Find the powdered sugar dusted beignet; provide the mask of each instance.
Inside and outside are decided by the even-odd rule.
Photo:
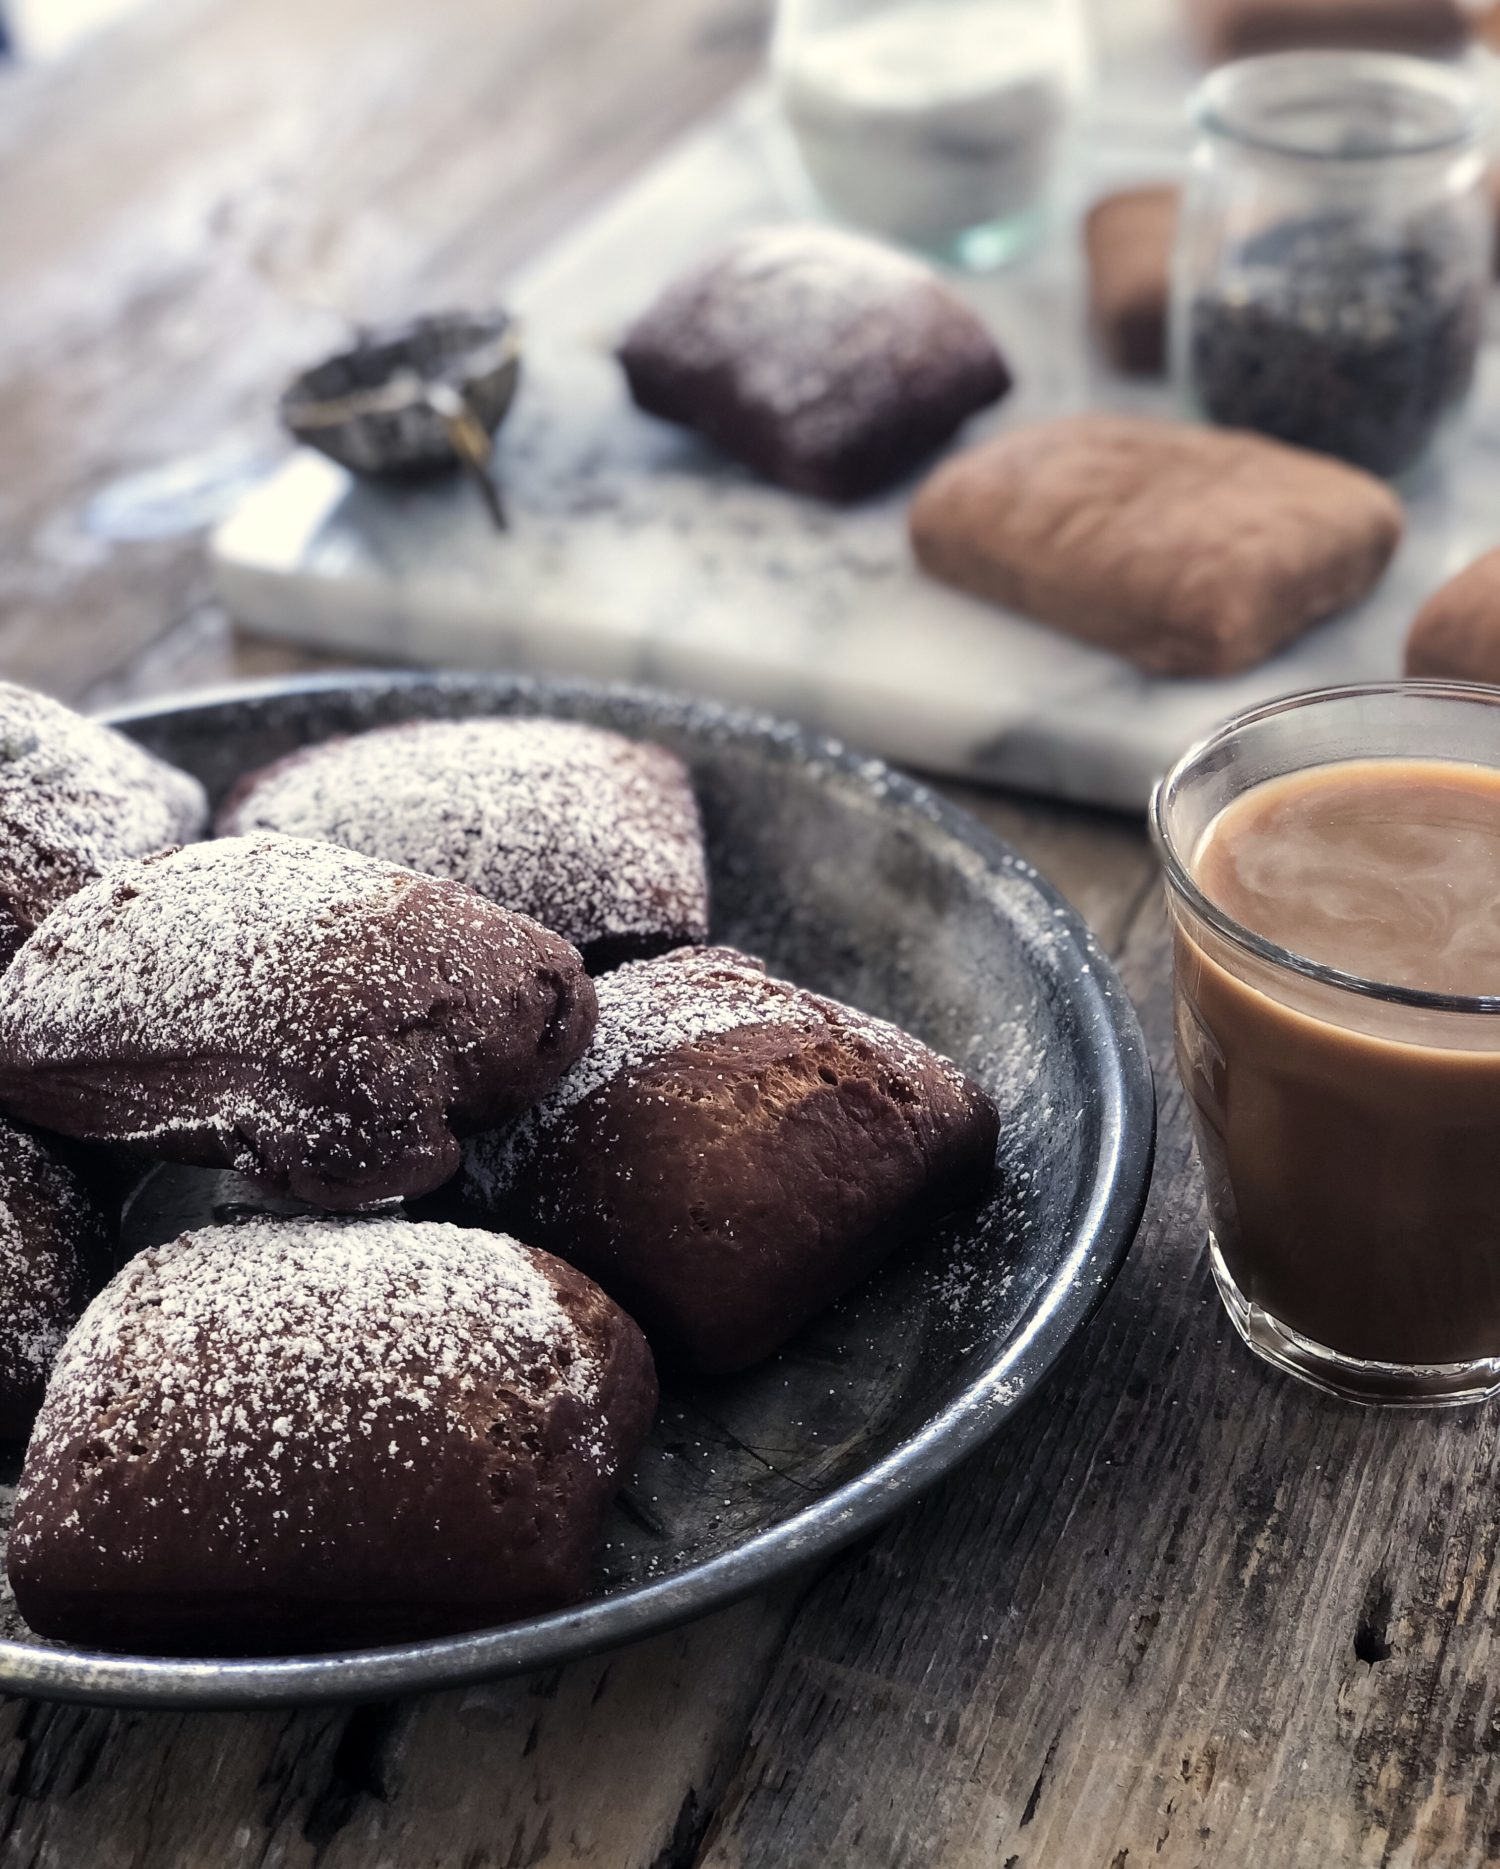
[[[687,769],[669,750],[583,723],[541,717],[410,722],[304,749],[239,781],[219,817],[223,834],[269,830],[322,839],[468,885],[503,906],[528,914],[580,948],[591,971],[707,938],[708,889],[701,825]]]
[[[23,1616],[38,1633],[77,1643],[155,1653],[295,1652],[412,1638],[519,1617],[573,1600],[584,1592],[604,1510],[639,1448],[656,1405],[655,1371],[641,1332],[599,1289],[571,1268],[506,1238],[446,1225],[384,1219],[267,1218],[192,1233],[135,1257],[93,1303],[63,1349],[26,1458],[9,1550],[9,1572]]]
[[[501,1121],[540,1098],[585,1046],[594,1024],[595,996],[577,952],[555,935],[461,887],[326,844],[263,835],[209,843],[118,867],[65,902],[29,940],[0,982],[0,1106],[62,1134],[132,1145],[170,1160],[236,1169],[296,1198],[339,1209],[425,1192],[449,1178],[459,1163],[458,1137]]]
[[[929,266],[873,241],[826,226],[796,225],[751,230],[671,284],[627,332],[618,353],[634,400],[650,414],[691,427],[768,478],[799,492],[840,501],[861,498],[903,477],[948,440],[966,419],[1007,392],[1011,376],[980,317]]]
[[[110,1232],[103,1210],[81,1175],[48,1141],[0,1117],[0,1439],[22,1439],[28,1433],[54,1359],[69,1330],[110,1272]]]
[[[656,1348],[708,1372],[742,1368],[771,1353],[808,1319],[863,1277],[913,1228],[979,1190],[992,1171],[999,1121],[988,1096],[959,1070],[898,1028],[766,975],[758,962],[727,948],[688,950],[622,968],[598,981],[599,1023],[592,1046],[542,1103],[506,1130],[469,1143],[456,1195],[473,1209],[564,1255],[598,1281],[642,1323]]]
[[[207,819],[206,798],[198,781],[158,759],[115,730],[81,716],[56,701],[16,685],[0,682],[0,966],[53,907],[116,862],[142,856],[200,836]]]

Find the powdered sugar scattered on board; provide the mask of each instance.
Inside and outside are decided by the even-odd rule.
[[[221,816],[221,828],[231,833],[264,829],[328,841],[466,884],[498,903],[533,916],[577,945],[609,936],[661,933],[673,939],[702,940],[707,934],[707,881],[698,811],[685,768],[670,751],[579,722],[519,718],[408,723],[325,744],[291,756],[250,780]]]
[[[199,836],[207,818],[206,798],[198,781],[152,756],[119,733],[48,698],[7,682],[0,684],[0,954],[8,956],[50,908],[111,865]]]
[[[762,964],[729,947],[684,950],[619,968],[597,981],[599,1020],[590,1046],[545,1099],[508,1127],[474,1139],[466,1145],[464,1175],[477,1197],[486,1204],[505,1192],[543,1137],[555,1130],[573,1108],[605,1087],[706,1038],[768,1025],[862,1041],[878,1049],[892,1067],[912,1069],[933,1056],[921,1042],[899,1028],[765,974]],[[955,1065],[939,1059],[956,1083],[963,1078]]]
[[[544,1261],[507,1236],[401,1218],[277,1218],[204,1229],[133,1258],[89,1307],[60,1354],[33,1439],[36,1454],[23,1488],[56,1486],[55,1460],[84,1439],[94,1468],[148,1460],[163,1492],[171,1492],[174,1472],[199,1474],[186,1496],[211,1499],[228,1524],[250,1527],[268,1497],[317,1484],[316,1474],[337,1475],[349,1441],[379,1444],[392,1421],[430,1417],[432,1437],[477,1431],[462,1418],[463,1397],[510,1393],[529,1407],[565,1392],[589,1407],[599,1398],[602,1371],[595,1345],[562,1303]],[[581,1446],[602,1472],[606,1450],[585,1436]],[[24,1516],[14,1536],[24,1544]]]

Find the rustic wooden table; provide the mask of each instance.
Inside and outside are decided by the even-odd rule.
[[[1148,848],[1133,823],[965,792],[964,801],[1041,864],[1099,928],[1142,1012],[1162,1088],[1157,1183],[1138,1245],[1104,1309],[1030,1413],[946,1486],[818,1577],[673,1635],[541,1678],[399,1704],[251,1716],[114,1714],[16,1702],[0,1707],[0,1863],[64,1869],[566,1865],[943,1865],[945,1869],[1338,1869],[1347,1864],[1468,1866],[1500,1859],[1500,1668],[1496,1651],[1500,1412],[1374,1415],[1322,1400],[1255,1365],[1223,1322],[1206,1274],[1200,1187],[1170,1060],[1167,950]],[[344,315],[486,296],[513,265],[752,69],[763,41],[761,0],[156,0],[56,69],[0,77],[0,233],[8,291],[0,354],[0,671],[92,705],[305,662],[237,637],[211,601],[183,502],[273,453],[272,392]]]

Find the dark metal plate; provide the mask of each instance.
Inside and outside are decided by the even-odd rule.
[[[903,1505],[996,1430],[1035,1388],[1100,1299],[1128,1249],[1143,1202],[1155,1136],[1152,1085],[1141,1034],[1121,986],[1080,919],[1013,851],[920,785],[795,728],[713,706],[621,689],[498,678],[374,675],[248,688],[114,716],[133,736],[201,777],[217,798],[240,772],[312,740],[408,717],[543,712],[590,719],[673,746],[691,762],[706,817],[714,890],[714,935],[765,957],[773,971],[897,1021],[967,1066],[995,1095],[1004,1116],[996,1192],[989,1204],[890,1265],[763,1367],[730,1379],[672,1383],[638,1472],[611,1519],[592,1599],[565,1613],[414,1646],[284,1660],[171,1660],[86,1654],[36,1640],[10,1612],[0,1656],[0,1690],[123,1704],[249,1705],[406,1692],[544,1667],[708,1611],[852,1540]],[[159,1169],[131,1204],[130,1243],[138,1246],[248,1198],[230,1176]]]

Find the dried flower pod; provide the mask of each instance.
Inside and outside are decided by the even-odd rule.
[[[503,524],[496,491],[486,471],[494,436],[509,409],[519,375],[520,342],[516,322],[505,312],[438,314],[364,332],[357,343],[300,374],[283,394],[279,412],[292,435],[358,475],[421,476],[464,467],[478,483],[497,522]]]

